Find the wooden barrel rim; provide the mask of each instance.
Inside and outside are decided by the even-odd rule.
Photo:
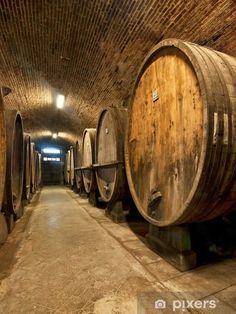
[[[76,141],[75,146],[75,176],[75,184],[76,188],[80,190],[81,188],[82,175],[81,170],[77,170],[76,168],[82,167],[81,166],[81,158],[80,143],[79,141]]]
[[[9,167],[11,168],[6,171],[11,171],[10,177],[6,177],[6,185],[10,190],[10,195],[8,191],[7,196],[7,202],[8,210],[15,213],[17,216],[20,209],[20,207],[22,199],[23,183],[24,167],[24,153],[23,149],[24,141],[23,122],[22,117],[19,111],[15,110],[11,110],[6,113],[10,116],[8,116],[7,121],[9,118],[9,122],[12,122],[12,126],[9,126],[9,129],[10,133],[6,136],[8,137],[8,141],[11,140],[11,142],[7,144],[9,148],[8,153],[10,152],[11,154],[7,156],[7,163]],[[20,168],[21,173],[20,177],[18,190],[19,194],[15,199],[14,201],[13,192],[13,183],[14,178],[12,177],[13,169],[13,165],[14,143],[14,139],[16,131],[16,125],[17,121],[19,121],[20,129],[21,134],[22,134],[21,138],[22,144],[20,148],[21,148],[21,161],[19,161],[19,163],[21,162]]]
[[[84,166],[84,142],[86,134],[88,133],[89,135],[91,147],[91,155],[92,153],[91,159],[92,157],[91,163],[91,167],[95,160],[95,137],[96,129],[94,128],[86,128],[83,133],[82,140],[82,166]],[[86,192],[88,193],[92,190],[93,190],[95,182],[94,182],[95,180],[93,171],[91,168],[90,173],[90,186],[88,190],[87,187],[85,183],[85,176],[83,172],[82,170],[82,176]]]

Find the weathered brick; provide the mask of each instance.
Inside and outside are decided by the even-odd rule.
[[[25,129],[38,138],[46,136],[48,130],[55,132],[63,132],[65,139],[72,140],[80,136],[85,127],[92,127],[96,125],[98,114],[102,107],[113,105],[121,105],[127,101],[137,72],[148,50],[161,39],[169,37],[179,38],[210,46],[236,57],[236,2],[232,0],[196,0],[169,0],[165,1],[157,0],[72,0],[68,1],[62,0],[53,1],[43,0],[36,1],[28,0],[1,0],[0,5],[0,37],[1,41],[0,54],[0,76],[2,85],[10,86],[13,90],[12,94],[6,97],[6,106],[10,108],[17,108],[21,110],[25,119]],[[52,91],[60,91],[66,95],[66,108],[61,112],[55,109],[52,96]]]

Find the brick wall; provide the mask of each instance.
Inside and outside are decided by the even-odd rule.
[[[126,102],[139,67],[145,55],[150,48],[164,38],[175,37],[199,43],[236,56],[236,0],[187,0],[183,1],[171,0],[59,0],[52,1],[44,0],[35,1],[29,0],[2,0],[0,4],[0,63],[1,67],[0,76],[1,85],[11,86],[13,93],[6,97],[6,106],[10,108],[17,108],[22,111],[26,130],[32,133],[35,138],[43,138],[45,131],[62,132],[66,141],[73,141],[80,135],[85,127],[95,126],[100,109],[109,105],[121,105]],[[66,107],[62,112],[55,109],[52,94],[59,91],[63,92],[66,97]]]

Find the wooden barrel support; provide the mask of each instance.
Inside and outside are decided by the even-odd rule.
[[[92,167],[95,169],[97,185],[102,198],[107,204],[106,214],[116,222],[123,222],[125,219],[125,214],[123,208],[123,202],[128,193],[128,189],[124,163],[124,141],[127,118],[127,109],[121,108],[115,108],[111,107],[102,111],[99,118],[97,127],[96,140],[95,163]]]
[[[5,210],[7,214],[13,214],[14,218],[18,218],[22,216],[23,212],[23,207],[21,203],[22,197],[23,184],[24,168],[24,140],[23,125],[21,116],[19,112],[14,110],[9,110],[5,112],[7,143],[7,164],[6,173],[5,196]]]
[[[80,169],[82,172],[83,181],[86,193],[90,194],[89,195],[89,201],[92,205],[96,206],[98,203],[98,199],[99,195],[94,172],[92,165],[95,163],[95,145],[96,129],[89,128],[91,129],[85,129],[83,133],[82,148],[82,166]]]
[[[163,245],[170,256],[176,238],[181,238],[182,250],[187,239],[190,239],[182,224],[205,221],[224,215],[235,209],[236,197],[236,182],[235,178],[236,160],[236,59],[225,54],[181,40],[170,39],[163,41],[151,50],[144,61],[139,72],[130,101],[130,111],[125,146],[125,159],[128,182],[132,196],[137,207],[145,219],[151,223],[149,234],[149,243],[159,248],[158,252],[163,251]],[[180,269],[188,264],[187,251],[180,250],[177,244],[175,248],[180,253],[180,259],[185,265],[179,265]],[[190,261],[195,254],[190,254]]]
[[[23,189],[22,198],[23,202],[28,203],[30,198],[30,193],[31,175],[31,140],[30,135],[25,133],[24,136],[24,172]]]

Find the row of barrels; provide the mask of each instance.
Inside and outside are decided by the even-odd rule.
[[[30,201],[31,195],[35,193],[39,187],[41,182],[41,156],[35,149],[35,144],[31,142],[31,138],[29,134],[24,133],[22,118],[20,112],[13,110],[4,110],[3,95],[1,91],[0,100],[0,139],[1,143],[0,154],[0,243],[5,241],[7,234],[6,227],[10,233],[14,225],[14,221],[23,215],[24,205]]]
[[[65,162],[66,183],[72,187],[76,187],[77,191],[83,191],[88,194],[95,193],[96,195],[101,197],[104,202],[111,203],[121,201],[126,198],[128,189],[124,163],[124,134],[120,134],[119,130],[125,129],[127,121],[127,109],[113,108],[109,108],[102,111],[99,120],[97,129],[85,129],[83,135],[82,143],[76,142],[75,146],[72,146],[66,155]]]
[[[165,226],[204,221],[235,211],[236,198],[236,59],[225,54],[195,44],[174,39],[169,39],[163,41],[153,48],[144,60],[137,77],[129,104],[129,112],[125,109],[109,108],[102,111],[99,118],[97,129],[85,129],[81,145],[76,144],[67,155],[67,163],[68,182],[72,187],[75,183],[80,190],[83,185],[86,192],[99,191],[101,197],[108,203],[123,199],[129,189],[137,208],[146,220],[157,226]]]

